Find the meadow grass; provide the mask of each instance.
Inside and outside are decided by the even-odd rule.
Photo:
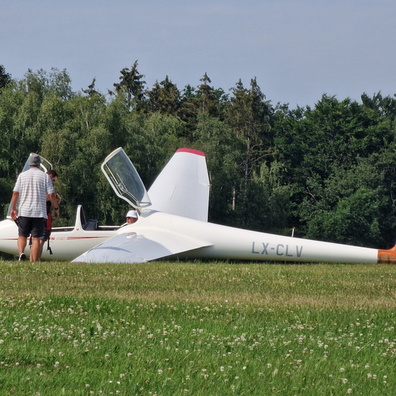
[[[129,265],[110,264],[96,265],[61,262],[31,264],[14,261],[0,261],[0,394],[35,395],[342,395],[396,395],[396,267],[380,265],[293,265],[211,262],[157,262]]]

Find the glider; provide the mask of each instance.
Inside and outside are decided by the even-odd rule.
[[[178,149],[147,192],[138,173],[127,155],[122,148],[118,148],[106,157],[101,167],[103,172],[116,194],[139,212],[139,218],[135,223],[119,227],[106,226],[102,227],[84,221],[81,206],[77,208],[76,224],[72,227],[60,229],[54,228],[51,236],[52,256],[45,252],[42,259],[69,260],[75,262],[98,263],[141,263],[159,259],[171,258],[202,259],[222,259],[252,261],[266,261],[316,263],[396,263],[396,246],[388,250],[381,250],[271,234],[219,225],[208,222],[209,191],[210,186],[204,152],[185,148]],[[0,250],[16,253],[16,233],[13,239],[14,251],[5,250],[4,229],[9,230],[10,223],[3,227],[4,220],[0,225]]]

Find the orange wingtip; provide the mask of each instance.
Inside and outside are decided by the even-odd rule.
[[[396,244],[393,248],[386,250],[378,250],[378,258],[377,263],[382,264],[396,264]]]

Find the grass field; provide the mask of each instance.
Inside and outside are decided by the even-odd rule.
[[[396,395],[396,270],[395,266],[355,265],[297,265],[182,262],[157,262],[129,265],[91,265],[62,262],[33,264],[14,261],[0,261],[0,395],[303,395]]]

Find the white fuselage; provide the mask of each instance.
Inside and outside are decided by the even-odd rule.
[[[183,232],[190,237],[206,241],[210,246],[197,249],[177,255],[184,258],[199,258],[271,261],[305,262],[356,263],[377,263],[378,249],[359,247],[319,241],[277,235],[241,229],[204,222],[158,212],[150,212],[147,217],[142,217],[135,226],[134,232],[144,231],[144,227],[151,227],[156,224],[160,224],[169,231],[178,232]],[[129,230],[120,230],[117,232],[126,232]],[[128,227],[132,229],[133,225]]]
[[[104,229],[88,231],[78,227],[59,227],[53,229],[50,240],[51,254],[44,245],[42,258],[48,260],[72,260],[86,251],[116,235],[131,232],[141,235],[145,235],[145,231],[155,229],[164,230],[175,238],[182,234],[205,243],[206,246],[176,254],[182,258],[198,258],[266,261],[348,263],[377,263],[378,250],[374,249],[283,236],[229,227],[154,211],[145,210],[136,223],[122,227],[105,227]],[[16,224],[10,218],[0,222],[0,250],[14,255],[18,254],[17,243],[18,233]]]

